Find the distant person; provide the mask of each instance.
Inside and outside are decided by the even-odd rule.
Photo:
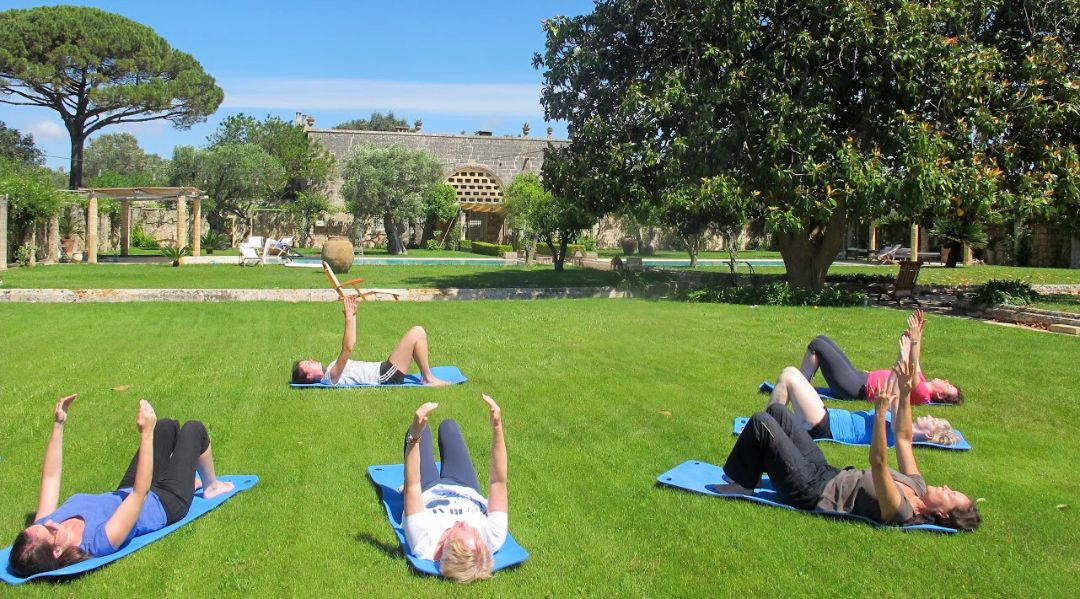
[[[292,371],[292,382],[298,384],[310,384],[315,383],[353,385],[402,384],[410,365],[414,360],[420,369],[422,384],[430,386],[441,386],[451,384],[434,376],[431,371],[428,358],[428,339],[426,331],[421,326],[414,326],[403,336],[386,360],[381,362],[364,362],[350,359],[356,340],[356,320],[357,296],[347,294],[342,298],[345,324],[341,353],[336,359],[324,367],[318,360],[301,360],[294,363]]]
[[[442,575],[457,582],[464,583],[490,578],[493,570],[493,555],[505,542],[508,532],[507,454],[501,420],[501,409],[490,396],[481,395],[489,409],[493,434],[487,498],[482,492],[460,429],[453,419],[444,420],[440,425],[438,438],[441,469],[436,466],[431,432],[427,424],[427,415],[439,405],[427,402],[418,408],[405,437],[404,452],[405,471],[403,527],[408,545],[416,557],[437,561]]]
[[[140,399],[136,421],[140,436],[139,448],[115,491],[99,494],[74,494],[58,507],[63,459],[63,432],[68,410],[76,394],[58,400],[55,409],[53,426],[46,448],[38,504],[33,524],[20,532],[13,544],[9,560],[9,571],[21,577],[54,570],[91,558],[112,554],[135,537],[161,529],[184,518],[190,509],[196,487],[195,472],[199,473],[204,497],[211,498],[232,490],[233,483],[216,479],[209,436],[202,422],[190,421],[181,426],[176,420],[158,420],[153,408],[147,401]]]
[[[811,381],[819,368],[832,393],[839,399],[863,399],[873,401],[873,389],[882,387],[889,375],[889,370],[864,371],[856,369],[841,349],[827,336],[821,335],[810,342],[799,369],[808,381]],[[928,381],[921,370],[921,366],[916,362],[916,381],[911,393],[910,401],[914,405],[927,404],[931,402],[957,404],[962,403],[963,395],[960,389],[946,379],[933,379]],[[913,340],[916,361],[919,356],[921,339]],[[922,322],[926,322],[922,309],[915,311],[912,316]]]
[[[911,356],[911,336],[906,333],[901,337],[900,354],[889,378],[882,387],[874,389],[875,413],[868,469],[840,469],[828,463],[820,449],[794,415],[781,404],[773,403],[752,417],[738,438],[723,467],[728,481],[706,486],[712,492],[749,494],[757,486],[763,473],[767,473],[782,502],[798,509],[819,510],[857,515],[882,524],[901,525],[928,523],[963,530],[974,530],[980,521],[975,502],[969,497],[946,486],[928,486],[918,469],[912,449],[913,432],[910,403],[915,371]],[[894,401],[898,404],[893,422],[898,470],[889,468],[885,415]]]

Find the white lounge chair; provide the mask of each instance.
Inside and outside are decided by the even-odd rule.
[[[240,252],[239,264],[242,266],[257,265],[262,264],[262,258],[256,248],[246,243],[242,243],[237,246]]]
[[[897,258],[896,253],[902,249],[902,244],[896,244],[896,245],[879,250],[875,256],[871,257],[870,261],[882,264],[891,264],[896,262]]]
[[[295,257],[303,256],[293,248],[293,236],[283,236],[279,241],[272,238],[267,238],[262,248],[262,256],[264,263],[267,258],[277,256],[281,258],[284,263]]]

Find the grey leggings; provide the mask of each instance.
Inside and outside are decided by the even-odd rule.
[[[160,500],[166,514],[168,525],[186,517],[193,499],[195,474],[199,456],[209,448],[210,438],[205,426],[200,421],[187,421],[182,428],[175,419],[159,419],[154,430],[154,452],[151,490],[155,492]],[[117,488],[133,487],[138,459],[137,451]]]
[[[818,367],[834,395],[841,399],[864,399],[866,395],[867,372],[855,368],[841,349],[827,336],[821,335],[812,340],[808,346],[808,350],[816,356]],[[804,365],[800,370],[808,381],[812,381],[816,371]]]
[[[440,457],[442,462],[440,471],[435,462],[433,443],[430,427],[425,427],[421,435],[420,448],[420,470],[422,491],[441,483],[470,487],[482,494],[474,467],[459,427],[453,419],[448,419],[441,422],[438,436]]]

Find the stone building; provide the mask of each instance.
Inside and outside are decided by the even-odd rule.
[[[395,132],[318,129],[314,127],[314,119],[297,114],[297,123],[304,123],[308,136],[333,154],[340,164],[359,144],[370,143],[428,150],[442,163],[446,183],[455,188],[460,211],[459,217],[465,239],[503,243],[508,233],[505,221],[504,190],[516,175],[525,172],[539,173],[544,160],[544,150],[550,146],[557,146],[569,143],[567,139],[524,137],[494,136],[489,132],[480,131],[472,135],[438,134],[405,131]],[[329,200],[334,205],[343,206],[340,190],[343,182],[339,179],[331,184]],[[376,235],[382,223],[376,223]]]

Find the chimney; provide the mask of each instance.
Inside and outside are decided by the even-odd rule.
[[[306,121],[307,128],[313,128],[315,123],[315,118],[311,116],[306,116],[305,123]]]
[[[301,112],[297,111],[295,114],[294,121],[294,125],[299,126],[303,125],[303,116]]]
[[[553,136],[553,128],[549,126],[548,128],[547,126],[547,137],[550,138]]]

